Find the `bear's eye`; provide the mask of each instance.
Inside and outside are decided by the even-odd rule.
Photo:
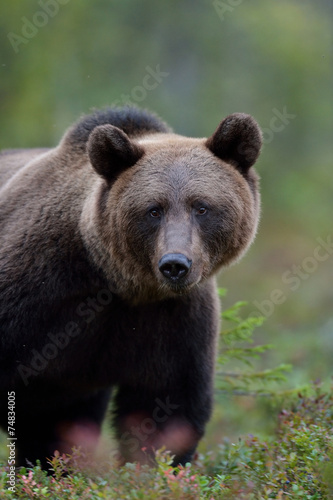
[[[207,212],[207,208],[205,207],[199,207],[197,210],[197,215],[205,215]]]
[[[161,217],[161,213],[159,209],[155,208],[151,209],[149,211],[150,216],[154,218],[158,218]]]

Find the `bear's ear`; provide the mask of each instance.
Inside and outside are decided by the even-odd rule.
[[[131,141],[127,134],[120,129],[109,124],[94,127],[89,137],[87,145],[87,150],[90,161],[95,170],[109,182],[115,179],[119,173],[135,164],[143,155],[144,151],[139,145]]]
[[[234,113],[225,118],[220,124],[214,134],[206,140],[206,145],[212,153],[221,159],[235,166],[241,173],[245,174],[248,170],[256,161],[259,155],[262,144],[262,135],[258,125],[254,119],[249,115],[241,113]]]

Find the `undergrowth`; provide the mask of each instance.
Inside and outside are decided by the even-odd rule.
[[[167,451],[157,450],[155,467],[128,463],[121,468],[111,455],[100,460],[95,459],[95,464],[78,449],[74,449],[72,455],[60,455],[57,451],[49,463],[54,475],[49,475],[39,467],[17,469],[15,487],[10,489],[7,464],[0,465],[0,499],[96,500],[101,499],[183,499],[231,500],[291,499],[328,500],[333,498],[333,395],[322,393],[319,386],[307,387],[297,394],[297,390],[289,391],[278,391],[274,384],[283,380],[290,367],[283,365],[265,371],[256,371],[252,360],[262,355],[272,345],[252,346],[253,330],[262,324],[264,318],[249,318],[245,320],[240,317],[239,312],[244,303],[240,302],[222,314],[228,327],[221,334],[216,385],[217,390],[279,399],[283,404],[275,434],[271,439],[265,441],[252,435],[233,443],[226,441],[219,446],[217,451],[198,455],[192,464],[174,469],[171,465],[173,459]],[[239,369],[231,371],[225,369],[230,362]]]
[[[0,498],[5,499],[50,499],[54,500],[141,499],[205,499],[209,500],[220,499],[260,500],[265,499],[307,499],[316,500],[333,499],[333,399],[332,395],[321,394],[317,389],[317,394],[312,397],[303,398],[300,394],[294,406],[280,412],[278,429],[275,437],[268,441],[264,441],[252,436],[237,443],[226,442],[220,445],[217,453],[198,456],[192,465],[175,469],[171,468],[172,457],[165,451],[158,451],[155,468],[129,463],[122,467],[117,467],[113,461],[107,462],[101,466],[97,463],[86,465],[79,450],[74,450],[72,457],[57,454],[50,461],[50,466],[54,472],[54,477],[50,476],[38,466],[30,469],[22,468],[17,474],[16,490],[14,494],[8,490],[6,469],[2,466],[0,474]]]

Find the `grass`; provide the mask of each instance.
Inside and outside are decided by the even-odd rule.
[[[216,382],[218,422],[225,425],[228,409],[239,398],[245,399],[245,406],[238,404],[237,411],[230,409],[235,433],[230,432],[231,427],[226,424],[228,434],[233,436],[233,442],[227,440],[216,446],[218,430],[211,432],[208,452],[199,453],[193,463],[178,469],[171,468],[172,458],[167,451],[157,450],[155,467],[128,463],[121,467],[117,462],[110,443],[93,460],[76,448],[71,456],[56,454],[50,461],[52,476],[38,466],[31,468],[22,468],[16,471],[15,491],[10,491],[9,470],[5,456],[6,440],[0,450],[0,499],[90,499],[160,499],[254,500],[275,499],[333,499],[333,396],[327,385],[307,385],[298,393],[293,389],[277,390],[274,384],[283,382],[288,366],[282,365],[268,369],[256,368],[252,361],[270,353],[271,345],[252,345],[253,330],[262,324],[262,318],[240,318],[239,311],[245,304],[240,302],[223,312],[225,330],[221,333]],[[254,429],[252,417],[260,414],[260,435],[239,439],[241,423],[244,416]],[[239,394],[252,394],[245,398]]]
[[[15,494],[8,490],[8,467],[3,464],[0,468],[0,498],[5,499],[62,499],[66,500],[129,499],[208,499],[245,499],[249,500],[274,499],[307,499],[316,500],[333,498],[333,394],[323,394],[318,388],[313,396],[304,398],[300,395],[280,412],[275,436],[268,440],[262,440],[257,437],[251,436],[236,443],[224,442],[215,453],[199,454],[193,464],[182,468],[173,469],[170,464],[172,459],[166,451],[157,451],[156,467],[143,466],[129,463],[122,467],[117,466],[114,458],[91,462],[76,449],[71,457],[57,454],[49,463],[55,475],[50,476],[38,466],[30,469],[22,468],[17,472]]]

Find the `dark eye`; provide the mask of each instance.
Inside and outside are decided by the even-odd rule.
[[[151,209],[149,211],[150,216],[154,218],[158,218],[161,217],[161,211],[159,209],[155,208]]]
[[[207,208],[205,207],[201,207],[197,209],[197,215],[205,215],[207,212]]]

